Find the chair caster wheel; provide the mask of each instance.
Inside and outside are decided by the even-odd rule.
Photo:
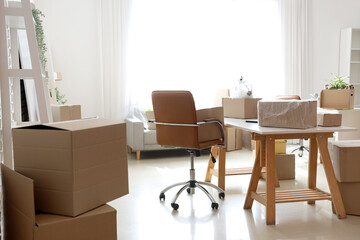
[[[159,197],[160,201],[164,201],[165,199],[165,194],[163,193],[161,193]]]
[[[186,188],[188,189],[186,190],[189,195],[190,193],[190,188]]]
[[[179,205],[175,203],[171,203],[172,208],[175,210],[177,210],[179,207]]]
[[[220,192],[218,195],[220,199],[224,199],[225,197],[225,193],[224,192]]]
[[[304,155],[301,153],[299,153],[298,156],[301,157]]]
[[[212,209],[218,209],[218,203],[212,203],[211,206]]]

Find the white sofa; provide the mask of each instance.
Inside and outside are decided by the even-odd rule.
[[[148,129],[145,123],[136,117],[132,117],[125,119],[127,131],[127,143],[129,152],[136,152],[137,160],[140,160],[141,151],[158,150],[168,150],[174,148],[168,147],[164,147],[157,144],[156,135],[156,130],[152,129]]]

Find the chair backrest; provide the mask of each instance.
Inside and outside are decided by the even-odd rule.
[[[280,100],[301,100],[300,96],[296,95],[279,95],[275,97],[277,98],[275,99]]]
[[[156,122],[183,124],[195,124],[197,121],[196,110],[194,100],[192,94],[188,91],[154,91],[152,94],[152,100],[154,113]],[[187,148],[198,148],[198,127],[185,127],[166,125],[156,125],[157,141],[158,144],[166,146],[182,147]]]

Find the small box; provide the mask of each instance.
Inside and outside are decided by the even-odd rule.
[[[310,100],[288,100],[266,101],[262,100],[258,102],[259,120],[259,126],[273,127],[294,128],[303,129],[317,126],[317,102]]]
[[[51,105],[51,107],[53,119],[54,122],[62,121],[66,121],[73,120],[81,119],[81,105]]]
[[[226,150],[229,151],[240,150],[242,147],[242,133],[241,129],[238,129],[234,127],[226,127]]]
[[[359,205],[360,199],[360,182],[338,182],[338,184],[342,198],[346,214],[352,215],[356,215],[360,216],[360,203]],[[335,210],[333,206],[333,211],[335,214]]]
[[[255,149],[255,142],[256,141],[252,140],[251,132],[243,130],[242,131],[242,146],[246,149],[250,150],[251,151]]]
[[[89,119],[27,126],[13,129],[14,168],[18,172],[34,180],[35,186],[35,209],[44,212],[69,216],[76,216],[122,196],[128,194],[128,176],[126,142],[126,128],[125,123],[103,119]]]
[[[329,113],[318,113],[317,116],[318,125],[320,126],[327,127],[332,127],[341,126],[342,119],[342,115],[341,114]]]
[[[117,240],[116,210],[108,205],[104,205],[76,217],[70,217],[41,213],[35,213],[34,200],[34,181],[8,168],[2,164],[1,167],[1,173],[3,191],[4,221],[4,239],[15,240],[69,240],[92,239],[113,240]]]
[[[329,142],[329,150],[334,170],[336,177],[339,182],[360,182],[360,140],[344,140],[340,141]]]
[[[324,89],[321,91],[320,98],[320,107],[322,108],[335,109],[340,109],[338,110],[345,109],[353,109],[354,107],[354,89]]]
[[[286,154],[286,140],[275,140],[275,154]]]
[[[283,180],[294,179],[295,177],[295,155],[293,154],[276,154],[275,156],[275,160],[277,175],[279,180]]]
[[[262,99],[260,98],[223,98],[222,101],[222,105],[224,109],[224,116],[227,117],[233,118],[250,119],[255,119],[258,117],[257,114],[257,102]]]

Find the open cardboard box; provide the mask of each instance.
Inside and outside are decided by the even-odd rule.
[[[21,174],[34,180],[35,188],[35,202],[36,210],[49,213],[70,216],[76,216],[95,208],[120,197],[128,194],[128,173],[126,143],[126,124],[121,122],[105,119],[89,119],[27,126],[13,129],[14,169]]]
[[[2,164],[1,167],[1,174],[3,193],[4,229],[4,239],[9,240],[100,240],[117,240],[116,217],[116,210],[107,205],[104,205],[77,217],[70,217],[41,213],[35,213],[34,196],[34,181],[10,169]]]

